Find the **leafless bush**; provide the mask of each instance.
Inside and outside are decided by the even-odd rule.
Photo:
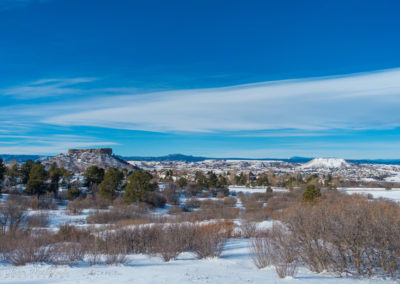
[[[288,276],[292,277],[295,275],[298,261],[297,256],[298,251],[294,240],[292,234],[283,227],[278,225],[267,231],[263,235],[252,240],[250,244],[250,248],[252,255],[252,260],[258,268],[263,268],[273,264],[277,273],[280,278],[284,278]]]
[[[269,238],[262,237],[258,237],[256,238],[251,240],[250,245],[251,256],[253,261],[257,267],[258,268],[264,268],[271,265],[274,254],[273,248],[271,242]]]
[[[35,197],[29,200],[29,207],[33,210],[55,210],[58,208],[57,203],[52,200],[40,199],[37,197]]]
[[[176,258],[179,254],[185,251],[190,250],[192,245],[192,241],[195,236],[196,231],[194,225],[188,224],[169,224],[163,226],[162,234],[158,240],[157,246],[157,250],[159,254],[160,254],[164,261],[169,261]]]
[[[107,211],[97,211],[90,213],[86,221],[90,224],[109,224],[116,223],[119,221],[143,216],[142,209],[134,205],[123,205],[114,207]]]
[[[300,260],[307,265],[310,270],[317,272],[325,270],[335,272],[339,274],[348,273],[355,275],[371,277],[378,274],[393,277],[399,277],[400,249],[400,242],[398,237],[400,233],[400,206],[393,202],[385,201],[369,200],[361,196],[346,196],[336,193],[326,194],[317,204],[300,204],[286,211],[281,218],[294,240]]]
[[[169,214],[173,215],[178,214],[182,214],[184,212],[184,208],[177,206],[171,206],[168,211]]]
[[[297,264],[294,262],[289,262],[285,259],[282,259],[282,260],[276,263],[275,265],[275,269],[277,273],[280,278],[293,277],[296,273],[297,268]]]
[[[201,202],[200,208],[197,212],[193,212],[193,216],[196,216],[197,220],[223,219],[235,219],[238,217],[239,213],[239,208],[233,208],[229,206],[225,206],[223,201],[222,200],[218,200],[206,199]]]
[[[280,278],[291,277],[295,275],[297,267],[298,259],[298,251],[296,242],[292,234],[286,230],[283,226],[273,226],[272,231],[271,237],[272,241],[272,245],[274,249],[274,255],[272,259],[277,273]]]
[[[257,223],[255,222],[250,222],[246,220],[241,220],[240,228],[242,233],[242,237],[246,238],[250,238],[255,236],[257,232]]]
[[[197,198],[196,197],[192,197],[192,198],[186,200],[186,203],[185,203],[188,208],[193,209],[199,208],[201,204],[201,201]]]
[[[25,220],[26,216],[26,208],[24,205],[23,200],[18,197],[10,196],[4,203],[0,204],[0,234],[5,234],[8,230],[8,232],[15,233]]]
[[[49,249],[50,259],[51,263],[58,265],[68,265],[76,263],[83,259],[84,255],[84,251],[82,245],[79,243],[65,242],[61,242],[63,243],[55,243],[51,245],[50,245]]]
[[[28,226],[31,227],[47,227],[50,221],[48,213],[44,212],[40,212],[35,214],[34,214],[27,217]]]
[[[86,254],[85,255],[87,260],[91,266],[94,265],[101,264],[102,262],[102,254],[100,242],[98,238],[95,238],[88,246],[86,250]]]
[[[162,194],[165,198],[167,202],[168,203],[174,205],[180,205],[179,194],[176,184],[171,182],[172,183],[169,183],[167,188],[163,190]]]
[[[201,259],[211,257],[217,257],[221,254],[224,247],[226,243],[226,238],[221,232],[219,227],[214,224],[203,225],[198,227],[195,234],[192,245],[192,248],[197,258]]]
[[[30,263],[50,262],[51,257],[50,251],[48,247],[49,241],[41,236],[38,237],[30,235],[26,235],[26,236],[19,238],[13,250],[9,252],[5,255],[6,260],[17,266],[24,265]]]
[[[118,251],[110,251],[106,254],[105,259],[106,264],[110,265],[113,264],[123,264],[127,262],[127,259],[126,254],[123,253]]]
[[[224,206],[231,207],[235,207],[237,202],[237,199],[234,197],[226,197],[223,199],[224,205]]]
[[[60,226],[58,231],[52,236],[52,241],[56,243],[59,242],[75,242],[79,243],[83,245],[87,243],[91,243],[93,241],[93,237],[91,233],[88,229],[78,229],[77,227],[67,224],[65,224]]]
[[[101,196],[97,196],[96,198],[90,197],[92,196],[88,196],[85,198],[77,198],[67,204],[67,209],[69,213],[74,215],[79,214],[81,214],[84,209],[107,209],[111,205],[111,201],[107,199],[102,198]]]

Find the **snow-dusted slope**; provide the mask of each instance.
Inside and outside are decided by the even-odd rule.
[[[320,168],[329,169],[346,168],[351,167],[351,164],[347,162],[343,159],[333,158],[317,158],[301,166],[301,168],[307,169],[308,168]]]

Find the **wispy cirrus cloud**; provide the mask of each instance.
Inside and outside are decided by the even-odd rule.
[[[23,85],[0,90],[0,94],[8,96],[12,96],[21,99],[31,99],[47,97],[67,95],[74,94],[82,94],[84,90],[76,86],[78,85],[95,81],[97,78],[67,78],[59,79],[53,78],[55,79],[45,79],[36,81]]]
[[[166,132],[199,132],[252,131],[282,129],[294,129],[311,131],[333,129],[358,129],[391,128],[400,126],[400,68],[375,72],[328,77],[277,81],[218,88],[159,92],[140,95],[128,95],[97,98],[95,104],[90,100],[62,106],[55,115],[49,110],[47,117],[42,117],[41,122],[51,124],[67,126],[77,126],[81,125],[111,128]]]
[[[12,117],[16,125],[36,123],[44,125],[68,127],[73,126],[89,126],[116,129],[138,130],[158,132],[204,132],[225,134],[231,136],[286,137],[336,135],[344,130],[385,129],[400,127],[400,68],[366,73],[326,77],[276,81],[217,88],[182,90],[137,94],[135,87],[115,88],[111,86],[106,88],[87,88],[83,90],[79,85],[94,80],[90,78],[80,78],[64,80],[54,79],[39,80],[30,84],[26,90],[25,94],[39,90],[42,95],[48,95],[55,89],[59,92],[84,92],[72,100],[66,100],[63,95],[56,102],[48,103],[41,102],[33,105],[16,104],[11,108],[0,108],[0,119],[6,120]],[[15,87],[10,94],[17,94]]]

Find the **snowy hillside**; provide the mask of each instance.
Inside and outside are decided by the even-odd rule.
[[[343,159],[333,158],[317,158],[301,166],[301,168],[322,168],[329,169],[346,168],[351,167],[351,164],[347,162]]]

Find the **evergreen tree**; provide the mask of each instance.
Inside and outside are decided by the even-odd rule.
[[[27,184],[28,180],[29,180],[29,176],[31,168],[33,166],[34,162],[31,160],[27,160],[21,167],[21,172],[22,182],[23,184]]]
[[[47,174],[43,165],[39,162],[35,162],[32,166],[30,170],[29,177],[26,187],[26,190],[28,194],[35,195],[39,196],[45,193],[47,188],[45,182],[47,175]]]
[[[149,172],[142,170],[135,170],[132,174],[128,176],[127,184],[125,189],[124,200],[127,204],[134,201],[145,201],[148,193],[155,191],[158,187],[156,183],[151,183],[153,176]]]
[[[305,191],[303,194],[303,200],[308,202],[312,202],[314,201],[321,196],[321,193],[319,188],[312,184],[308,184]]]
[[[208,187],[208,182],[207,178],[201,171],[197,171],[195,174],[195,176],[197,184],[203,187]]]
[[[263,174],[259,176],[257,180],[257,185],[260,186],[268,186],[270,185],[267,175]]]
[[[7,168],[7,173],[6,173],[9,179],[10,183],[11,186],[15,186],[17,183],[17,178],[21,175],[20,170],[18,164],[19,163],[14,163],[11,167]]]
[[[96,166],[90,166],[92,167],[88,167],[84,175],[87,187],[88,186],[91,190],[93,186],[94,185],[98,185],[103,181],[104,175],[104,169],[100,168]]]
[[[123,174],[118,169],[114,168],[109,168],[105,173],[103,181],[100,183],[99,190],[100,195],[104,198],[109,199],[114,199],[116,191],[118,188],[123,178]]]
[[[67,198],[68,200],[72,200],[78,197],[79,197],[80,193],[81,193],[79,189],[78,184],[75,182],[68,190],[67,194]]]
[[[219,181],[217,176],[214,172],[210,171],[212,172],[209,172],[208,179],[207,187],[210,188],[218,188],[219,186]]]
[[[59,185],[58,187],[61,178],[68,175],[68,171],[63,168],[61,168],[57,167],[56,163],[53,163],[50,167],[49,171],[48,172],[50,179],[50,184],[49,191],[54,193],[56,195],[58,191],[59,187]]]
[[[5,172],[6,174],[6,169],[7,169],[2,159],[0,157],[0,180],[1,182],[4,178]]]
[[[228,181],[226,177],[221,175],[219,178],[219,181],[220,187],[224,187],[228,185]]]
[[[177,181],[179,187],[182,188],[186,187],[188,183],[186,179],[187,178],[181,177],[178,181],[178,183]]]

